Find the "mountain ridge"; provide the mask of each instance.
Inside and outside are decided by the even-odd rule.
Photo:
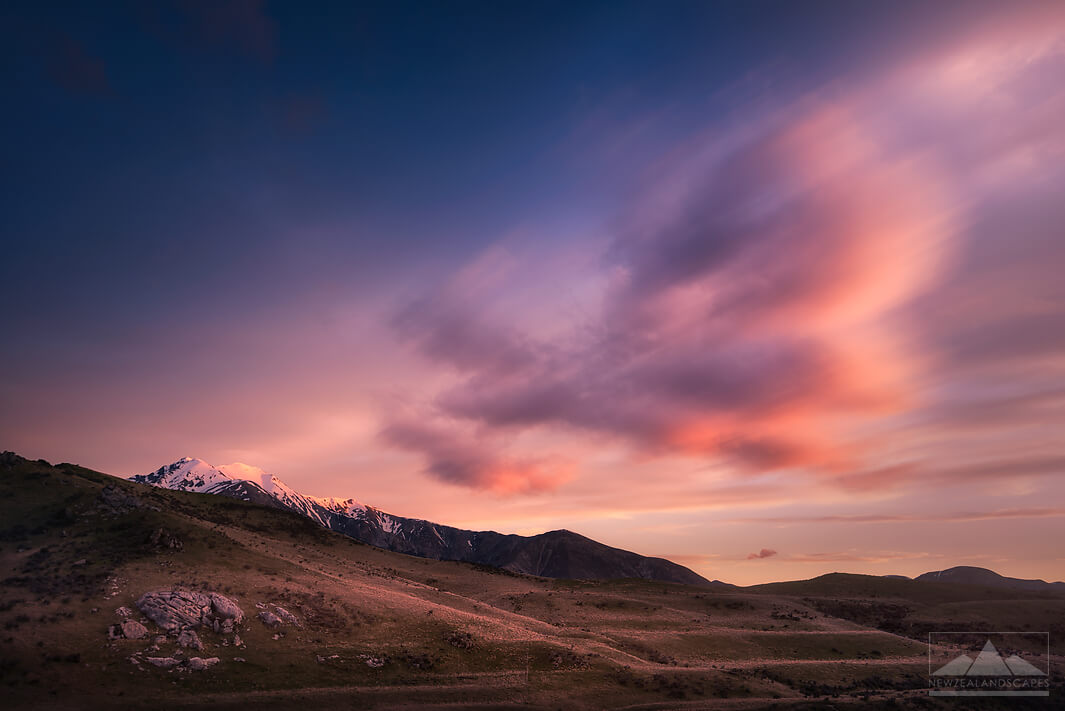
[[[919,582],[940,582],[960,584],[972,584],[1021,590],[1051,590],[1065,592],[1065,582],[1050,582],[1040,579],[1023,579],[1004,576],[990,569],[971,566],[956,566],[943,570],[926,572],[913,579]]]
[[[419,519],[395,516],[353,499],[321,498],[304,495],[261,469],[243,464],[233,464],[216,467],[200,459],[184,457],[149,474],[129,477],[130,481],[169,489],[224,496],[296,512],[329,529],[374,546],[401,553],[440,560],[453,560],[488,565],[513,572],[554,578],[583,579],[639,578],[658,581],[703,585],[715,584],[687,568],[664,558],[650,557],[608,546],[576,533],[562,529],[531,536],[467,530]]]

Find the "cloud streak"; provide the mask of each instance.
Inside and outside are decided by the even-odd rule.
[[[545,430],[619,443],[640,459],[678,455],[714,461],[751,476],[792,469],[858,492],[893,488],[921,474],[914,461],[893,462],[869,432],[932,407],[940,355],[936,338],[926,338],[917,304],[935,303],[937,290],[959,278],[956,269],[970,259],[972,206],[997,180],[1042,174],[1047,159],[1035,150],[1065,145],[1060,127],[1042,119],[1025,120],[1016,130],[1003,129],[1019,103],[1040,102],[1039,116],[1060,115],[1062,92],[1036,99],[1061,52],[1051,43],[1034,42],[1027,63],[1017,62],[1013,44],[1036,30],[1020,25],[1003,37],[967,37],[922,58],[919,78],[912,63],[748,117],[740,128],[715,128],[688,141],[654,167],[615,224],[598,273],[586,277],[599,286],[588,318],[567,333],[545,340],[517,314],[502,316],[490,308],[497,284],[526,280],[536,269],[491,251],[443,286],[429,290],[399,312],[393,323],[398,336],[436,364],[448,364],[456,374],[423,408],[421,419],[454,422],[502,440]],[[1060,317],[1049,301],[1037,315],[1013,323],[1018,332],[1005,340],[1026,353],[1059,351],[1048,326]],[[990,78],[974,85],[960,66],[977,61]],[[968,335],[951,346],[991,353]],[[452,478],[475,487],[484,478],[473,473]],[[944,484],[955,476],[941,464],[936,477]],[[1025,168],[1011,165],[1019,153],[1028,161]],[[984,111],[973,128],[970,110]]]

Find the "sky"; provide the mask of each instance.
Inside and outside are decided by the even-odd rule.
[[[146,473],[185,456],[259,466],[307,495],[354,497],[388,512],[470,528],[529,534],[563,527],[641,554],[669,557],[710,578],[746,584],[845,572],[913,575],[957,565],[977,565],[1018,577],[1065,578],[1065,96],[1065,6],[1059,2],[761,2],[311,3],[162,1],[90,3],[8,2],[0,10],[0,69],[5,95],[0,146],[0,448],[55,462],[69,461],[120,476]]]

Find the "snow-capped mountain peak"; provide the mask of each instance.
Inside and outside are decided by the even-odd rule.
[[[205,492],[221,483],[229,482],[232,478],[220,469],[215,467],[200,459],[188,457],[184,457],[171,464],[163,467],[147,475],[132,477],[132,480],[150,484],[164,488],[187,491]]]
[[[330,513],[356,518],[369,508],[353,499],[341,500],[336,498],[320,499],[303,495],[275,476],[266,472],[261,468],[239,462],[217,466],[196,458],[184,457],[149,474],[130,477],[132,481],[149,484],[168,489],[201,493],[224,494],[250,501],[271,502],[304,515],[323,525],[328,525],[326,519]]]

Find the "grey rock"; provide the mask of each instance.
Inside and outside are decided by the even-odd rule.
[[[123,637],[121,626],[117,624],[113,624],[108,627],[108,640],[115,640],[122,639]]]
[[[301,624],[296,616],[280,606],[273,605],[276,614],[284,623],[299,627]]]
[[[146,627],[135,620],[127,619],[120,624],[121,631],[124,637],[128,639],[142,639],[148,635],[148,631]]]
[[[215,621],[223,622],[230,619],[233,623],[240,623],[244,617],[243,611],[234,601],[217,593],[204,593],[184,591],[161,590],[145,593],[136,603],[137,608],[156,624],[162,628],[172,632],[186,627],[193,628],[206,624],[213,626]]]
[[[134,613],[130,608],[125,606],[121,606],[115,610],[115,614],[121,617],[126,618],[130,617]]]
[[[157,667],[164,668],[168,668],[173,667],[179,664],[180,660],[170,657],[148,657],[144,660]]]
[[[240,634],[235,634],[233,638],[233,644],[238,647],[243,645],[243,641],[239,635]]]
[[[214,616],[221,621],[231,620],[236,624],[241,623],[244,618],[244,614],[241,608],[232,600],[218,593],[210,593],[209,595]]]
[[[135,604],[143,614],[160,627],[169,631],[175,631],[183,627],[195,627],[200,625],[211,608],[210,598],[204,594],[195,592],[162,590],[145,593]]]
[[[275,614],[266,610],[258,612],[258,617],[266,627],[275,628],[281,626],[282,622],[281,618]]]
[[[209,668],[220,662],[220,658],[214,657],[205,659],[197,657],[193,657],[188,660],[188,668],[193,671],[201,671]]]
[[[180,631],[177,640],[178,645],[185,648],[193,648],[199,650],[203,650],[203,644],[196,632],[190,629]]]

